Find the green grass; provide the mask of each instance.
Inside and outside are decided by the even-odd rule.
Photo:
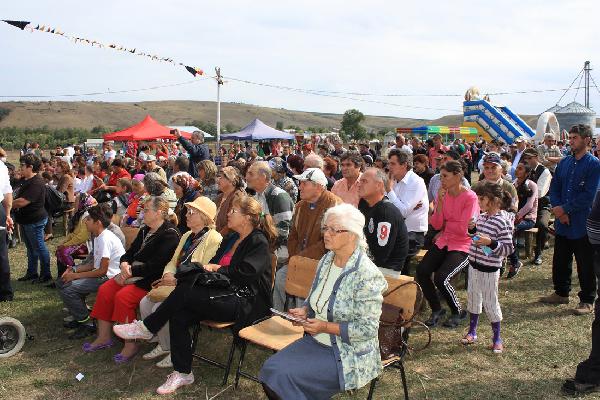
[[[569,312],[577,302],[576,293],[579,287],[576,283],[569,306],[548,306],[537,303],[538,296],[549,292],[551,285],[549,260],[553,250],[547,250],[542,267],[529,268],[528,263],[513,281],[501,280],[500,299],[504,315],[503,334],[505,353],[499,356],[486,349],[492,333],[486,316],[482,316],[479,330],[480,344],[466,348],[458,343],[465,327],[455,330],[440,328],[434,329],[431,347],[410,355],[405,363],[411,399],[561,399],[560,386],[564,379],[573,375],[577,363],[589,354],[592,316],[576,317]],[[27,342],[22,352],[10,359],[0,361],[0,399],[112,399],[117,398],[140,399],[159,398],[153,393],[170,371],[154,367],[153,362],[144,361],[140,358],[125,366],[116,366],[112,361],[113,349],[93,354],[83,354],[80,349],[83,341],[70,341],[62,325],[62,304],[56,291],[30,284],[14,282],[16,297],[13,303],[0,303],[0,316],[10,316],[20,320],[35,339]],[[177,392],[176,398],[207,398],[219,393],[222,370],[196,362],[193,369],[198,382]],[[398,370],[387,370],[377,387],[375,399],[399,399],[402,393]],[[229,345],[229,337],[216,332],[202,332],[200,345],[207,353],[224,359]],[[251,399],[264,398],[258,384],[243,379],[237,391],[230,388],[218,397],[222,399]],[[23,244],[10,251],[13,279],[23,275],[26,268],[26,257]],[[269,353],[250,347],[245,365],[257,371]],[[339,396],[345,399],[365,399],[367,394],[364,389],[353,395]],[[415,334],[410,339],[415,343],[422,341],[425,336]],[[85,377],[80,383],[74,378],[80,371]],[[462,301],[467,302],[464,289],[459,291]],[[59,238],[49,243],[52,252]],[[152,349],[149,344],[143,350]]]

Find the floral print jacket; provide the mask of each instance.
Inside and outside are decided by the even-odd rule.
[[[387,289],[387,281],[379,270],[360,247],[357,247],[349,259],[341,274],[335,283],[329,301],[327,311],[328,321],[340,324],[340,336],[331,335],[332,346],[337,362],[340,387],[344,390],[351,390],[361,388],[379,375],[382,370],[378,338],[378,331],[383,299],[383,294]],[[331,250],[321,258],[313,284],[308,299],[328,269],[329,264],[333,262],[334,254]],[[308,308],[308,317],[315,317],[308,300],[303,304]]]

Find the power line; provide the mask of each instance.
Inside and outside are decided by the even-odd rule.
[[[200,77],[200,79],[196,79],[188,81],[178,83],[154,86],[150,87],[133,89],[117,90],[110,90],[102,92],[93,92],[74,94],[66,94],[44,95],[0,95],[0,98],[42,98],[65,97],[95,96],[97,95],[114,94],[137,92],[161,89],[164,88],[182,86],[200,82],[201,80],[212,79],[211,77]]]

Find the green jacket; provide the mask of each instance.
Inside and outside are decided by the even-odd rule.
[[[331,342],[337,362],[340,387],[347,391],[360,388],[378,376],[382,370],[378,338],[378,331],[383,299],[383,294],[387,289],[387,281],[379,270],[358,246],[349,259],[338,279],[335,283],[329,301],[327,312],[329,322],[339,323],[340,327],[340,336],[331,335]],[[334,253],[330,250],[320,260],[315,278],[309,295],[304,305],[308,307],[309,317],[314,317],[314,311],[310,307],[309,300],[319,281],[324,278],[324,272],[329,264],[333,262]]]

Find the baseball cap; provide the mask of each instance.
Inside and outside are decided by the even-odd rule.
[[[539,156],[539,154],[537,150],[533,148],[527,148],[523,151],[522,156],[537,157]]]
[[[307,168],[302,174],[292,176],[299,181],[310,181],[319,184],[323,186],[327,186],[328,181],[324,173],[321,169],[317,168]]]
[[[156,161],[156,157],[153,155],[147,155],[146,159],[145,161],[147,162]]]
[[[485,155],[483,160],[484,164],[486,163],[490,163],[502,166],[502,161],[500,157],[497,153],[492,152],[486,155]]]

